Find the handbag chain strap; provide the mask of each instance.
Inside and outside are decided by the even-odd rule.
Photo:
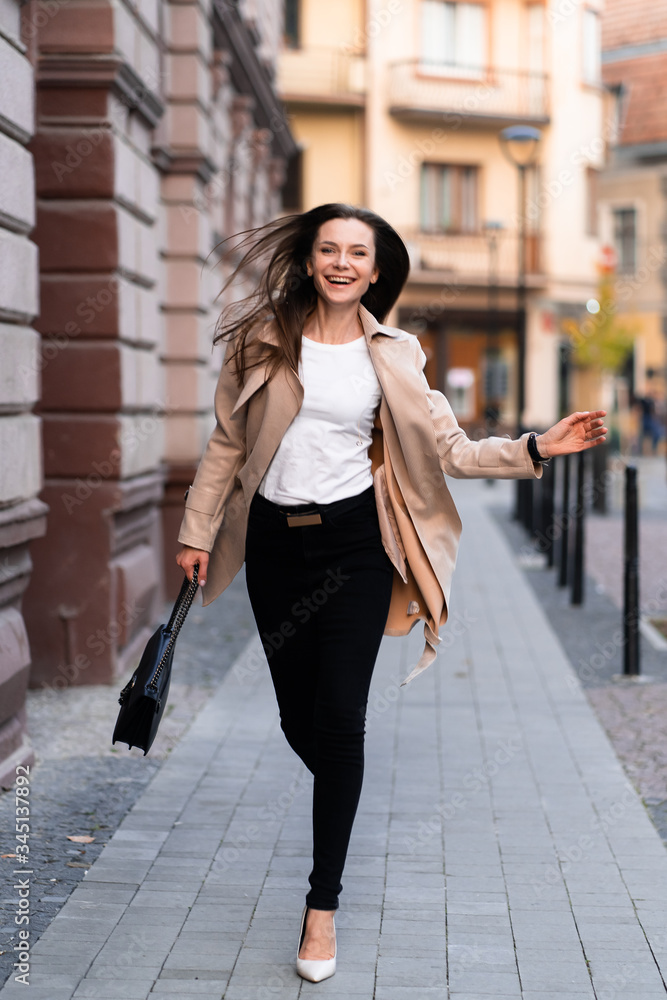
[[[181,589],[172,611],[166,630],[171,633],[168,643],[148,685],[156,691],[160,675],[171,652],[193,601],[198,585],[198,563],[193,568],[192,580],[188,581],[186,577],[182,584]]]

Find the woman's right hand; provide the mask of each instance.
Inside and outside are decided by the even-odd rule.
[[[189,546],[184,545],[176,557],[176,561],[179,566],[185,573],[189,581],[191,581],[195,564],[199,563],[198,580],[198,584],[203,587],[206,582],[207,571],[209,559],[209,553],[203,550],[198,550]]]

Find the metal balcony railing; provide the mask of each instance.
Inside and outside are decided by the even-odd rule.
[[[419,119],[439,117],[446,113],[460,116],[471,122],[492,124],[519,121],[545,123],[549,121],[549,78],[543,73],[492,68],[468,67],[431,63],[413,59],[394,63],[390,68],[389,111],[396,116]]]
[[[491,238],[485,233],[443,233],[415,231],[402,234],[410,252],[412,269],[444,272],[450,280],[465,283],[487,285],[492,282],[507,286],[516,284],[518,276],[518,249],[519,233],[511,231],[502,231]],[[532,277],[543,274],[540,233],[530,232],[526,236],[526,275]]]
[[[280,55],[278,67],[278,89],[282,99],[332,103],[363,104],[366,90],[365,57],[339,49],[310,47],[302,49],[284,50]]]

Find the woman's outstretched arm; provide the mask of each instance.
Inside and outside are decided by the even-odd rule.
[[[454,478],[539,478],[542,474],[542,465],[532,460],[528,451],[528,433],[513,441],[510,437],[491,436],[477,440],[471,440],[459,425],[445,394],[430,388],[423,371],[426,357],[415,336],[415,361],[421,373],[421,378],[427,397],[436,436],[440,464],[443,471]],[[604,441],[607,430],[603,424],[604,410],[572,414],[560,421],[543,434],[536,437],[538,452],[545,459],[560,454],[567,454],[592,447]]]

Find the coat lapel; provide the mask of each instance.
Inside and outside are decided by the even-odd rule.
[[[401,489],[411,499],[410,506],[413,511],[426,511],[432,504],[433,492],[444,494],[447,489],[439,465],[433,463],[432,456],[437,456],[437,441],[430,413],[429,403],[420,374],[412,360],[412,344],[405,333],[379,324],[373,315],[361,305],[360,313],[373,363],[391,419],[384,414],[383,427],[385,433],[389,435],[395,473]],[[414,488],[415,482],[427,488],[422,491]],[[404,461],[399,460],[396,445],[400,448]],[[379,415],[382,421],[383,416],[382,407]]]
[[[285,433],[299,411],[303,400],[303,387],[296,372],[282,365],[272,378],[268,379],[270,361],[252,368],[234,407],[234,414],[238,414],[244,404],[248,404],[246,427],[247,459],[239,473],[247,508],[250,503]],[[267,324],[258,336],[264,342],[272,344],[278,342],[271,324]],[[263,386],[265,390],[261,397],[254,398]]]

